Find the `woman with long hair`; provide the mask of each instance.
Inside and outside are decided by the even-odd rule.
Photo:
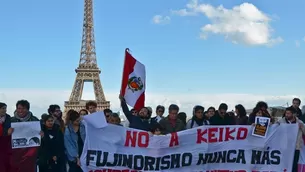
[[[253,110],[251,114],[249,116],[249,124],[251,125],[255,124],[255,120],[256,116],[266,117],[271,119],[271,123],[272,123],[272,119],[270,114],[269,113],[267,109],[268,109],[268,106],[266,102],[261,101],[259,102],[258,102],[256,106]]]
[[[85,131],[84,127],[81,122],[81,117],[79,113],[73,110],[69,110],[66,116],[66,127],[64,137],[64,143],[69,166],[69,172],[82,172],[82,170],[80,166],[80,159],[82,152],[84,144],[85,136]]]
[[[64,151],[64,147],[63,134],[61,130],[59,125],[55,125],[54,123],[55,119],[52,115],[47,115],[42,119],[43,121],[42,131],[44,132],[44,136],[41,140],[41,144],[38,151],[38,158],[39,172],[64,172],[62,168],[61,170],[62,164],[62,159],[64,159],[62,152]]]
[[[248,119],[246,110],[243,105],[239,104],[235,106],[235,112],[237,116],[236,117],[236,125],[248,125]]]

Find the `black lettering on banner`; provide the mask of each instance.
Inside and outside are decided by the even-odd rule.
[[[281,160],[280,158],[281,152],[279,150],[265,151],[252,150],[251,163],[251,164],[268,165],[278,165],[282,162],[279,161]]]
[[[106,166],[109,167],[113,167],[117,166],[118,162],[118,154],[114,154],[113,157],[114,155],[113,160],[113,162],[107,162]],[[104,151],[104,153],[105,153],[105,152]]]
[[[89,167],[90,161],[94,161],[94,156],[91,155],[96,155],[97,153],[97,151],[93,150],[87,150],[86,163],[87,167],[88,165]]]
[[[180,166],[180,162],[181,154],[172,154],[171,157],[171,164],[170,168],[172,169],[173,168],[179,168]]]
[[[182,155],[182,167],[190,166],[192,163],[192,154],[190,153],[185,153],[183,154]]]
[[[174,154],[166,155],[161,157],[157,157],[137,155],[130,155],[114,153],[115,154],[109,154],[109,152],[105,152],[94,150],[87,150],[86,161],[86,165],[89,166],[90,164],[95,163],[96,167],[101,167],[110,169],[114,167],[122,167],[128,169],[132,169],[138,171],[159,171],[171,169],[176,169],[192,165],[193,158],[193,154],[188,152],[180,154]],[[198,153],[198,160],[196,164],[197,165],[213,164],[217,163],[246,164],[245,154],[245,150],[238,149],[236,150],[230,150],[214,152],[206,153]],[[266,165],[279,165],[281,162],[281,152],[278,150],[272,150],[264,151],[252,150],[251,164]]]
[[[122,165],[123,167],[127,167],[131,169],[132,169],[132,163],[133,155],[123,155],[123,161]]]
[[[232,150],[222,151],[211,153],[199,153],[199,157],[196,165],[200,165],[210,163],[237,163],[246,164],[245,153],[245,151],[240,149],[238,150]]]
[[[155,171],[160,171],[161,162],[160,164],[161,160],[161,157],[157,157],[159,158],[156,158],[156,164]]]
[[[145,161],[144,165],[145,164],[144,170],[147,171],[151,169],[154,169],[154,164],[156,163],[156,159],[158,159],[153,157],[147,156],[146,155]]]
[[[101,151],[97,151],[97,155],[96,166],[106,166],[107,161],[108,157],[108,152],[104,152],[104,153]],[[102,162],[100,161],[103,160]],[[102,157],[103,155],[103,159]]]
[[[121,154],[119,154],[118,159],[117,167],[118,166],[122,166],[123,159],[123,155]]]
[[[167,156],[163,156],[161,159],[161,165],[160,170],[165,170],[170,168],[171,160],[170,161],[171,156],[169,155],[165,155]]]
[[[144,166],[144,160],[143,156],[139,155],[136,155],[134,156],[133,167],[134,165],[133,169],[138,170],[142,170]]]
[[[274,150],[272,151],[271,152],[271,157],[270,155],[271,159],[271,164],[276,165],[282,164],[281,163],[281,157],[280,159],[281,152],[278,150]]]

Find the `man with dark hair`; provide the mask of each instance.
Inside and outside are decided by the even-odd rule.
[[[293,161],[293,165],[292,172],[298,172],[298,164],[300,152],[300,150],[302,150],[304,144],[303,141],[303,137],[305,134],[305,128],[304,124],[301,120],[300,121],[296,115],[296,111],[294,107],[287,107],[285,111],[285,115],[282,119],[278,121],[278,124],[282,123],[287,124],[298,124],[299,128],[297,137],[296,148]]]
[[[137,116],[138,116],[138,111],[136,109],[132,108],[130,111],[132,115]]]
[[[165,109],[165,107],[160,105],[159,104],[156,108],[156,117],[154,117],[151,119],[157,121],[155,122],[160,122],[160,120],[164,118],[163,116]]]
[[[14,166],[12,171],[27,172],[32,171],[36,171],[36,160],[38,148],[36,147],[28,147],[30,148],[14,149],[13,148],[13,153],[12,162],[14,162]],[[39,119],[33,115],[31,111],[30,110],[30,103],[26,100],[19,100],[16,104],[16,112],[15,110],[14,115],[11,119],[12,124],[13,123],[18,122],[26,122],[39,121]],[[41,137],[43,137],[44,136],[43,132],[40,133]],[[26,154],[29,158],[23,159]]]
[[[107,121],[108,123],[109,121],[109,120],[113,112],[111,111],[113,110],[108,109],[104,109],[103,111],[106,119]]]
[[[210,119],[210,125],[234,125],[234,120],[235,122],[234,116],[230,116],[227,112],[228,108],[228,105],[224,103],[221,103],[219,106],[218,110],[215,112],[214,117],[213,115]]]
[[[147,107],[141,107],[143,108],[139,109],[139,112],[137,116],[133,114],[132,113],[129,109],[127,104],[123,96],[119,95],[119,98],[121,102],[121,105],[123,112],[128,120],[129,124],[130,124],[129,127],[132,128],[146,131],[150,131],[151,129],[153,124],[156,123],[155,121],[151,120],[151,114],[148,109]]]
[[[291,107],[295,109],[297,117],[300,118],[301,118],[302,114],[302,112],[300,108],[301,102],[302,101],[298,98],[294,98],[292,101],[292,106]]]
[[[64,128],[65,128],[64,122],[62,118],[62,112],[59,105],[53,104],[54,105],[50,105],[48,111],[49,115],[52,115],[54,119],[54,124],[58,125],[60,128],[62,132],[64,132]]]
[[[163,119],[159,120],[161,121],[159,122],[163,129],[162,133],[165,134],[176,132],[177,132],[181,131],[185,129],[185,125],[184,122],[179,119],[178,118],[179,107],[177,105],[173,104],[171,104],[168,109],[168,113],[169,113],[167,117]]]
[[[86,104],[86,108],[89,112],[91,114],[97,112],[97,103],[94,101],[88,101]]]
[[[30,103],[26,100],[19,100],[16,104],[16,109],[14,113],[14,115],[11,119],[11,122],[22,122],[35,121],[39,121],[39,119],[33,115],[31,111],[30,110]]]
[[[186,125],[187,116],[185,112],[179,112],[178,115],[178,119],[179,119]]]

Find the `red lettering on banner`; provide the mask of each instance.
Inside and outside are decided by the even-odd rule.
[[[209,128],[208,133],[208,141],[209,143],[213,143],[217,142],[217,138],[216,133],[218,132],[218,128]]]
[[[231,129],[232,128],[224,128],[226,129],[225,136],[225,141],[227,141],[234,140],[234,136],[231,135],[237,130],[235,128]]]
[[[240,127],[241,128],[238,128],[237,134],[236,138],[238,139],[236,140],[245,140],[248,134],[248,128],[244,128]]]
[[[146,132],[131,131],[127,131],[126,134],[125,146],[130,147],[136,147],[147,148],[149,144],[149,134]]]
[[[226,141],[235,140],[242,140],[246,139],[248,133],[248,129],[243,127],[236,128],[226,127],[214,127],[210,128],[202,129],[197,129],[197,139],[196,143],[199,144],[203,142],[206,143],[213,143]]]
[[[179,144],[178,136],[177,132],[173,132],[175,133],[171,133],[171,136],[170,143],[169,147],[178,146]]]

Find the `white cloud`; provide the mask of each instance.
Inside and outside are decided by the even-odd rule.
[[[281,37],[273,38],[272,35],[273,30],[270,24],[271,18],[266,14],[258,9],[257,7],[250,3],[244,3],[238,6],[234,6],[231,10],[226,8],[221,5],[217,7],[207,4],[199,4],[197,0],[191,0],[186,6],[186,8],[177,10],[172,10],[171,13],[175,15],[184,16],[196,16],[202,14],[208,18],[212,22],[201,27],[200,38],[207,39],[210,34],[217,34],[222,35],[228,40],[232,42],[237,44],[256,45],[264,45],[269,46],[283,42],[283,40]]]
[[[228,94],[169,94],[147,93],[146,98],[146,105],[151,107],[154,109],[159,104],[163,105],[167,107],[173,103],[179,105],[182,111],[186,112],[189,115],[191,115],[192,108],[196,105],[200,104],[207,108],[210,106],[218,107],[220,103],[224,102],[228,104],[229,110],[233,109],[236,104],[243,104],[247,108],[253,108],[258,101],[264,101],[268,102],[270,106],[280,106],[291,102],[292,98],[296,97],[305,98],[300,95],[284,95],[274,96],[264,95],[242,94],[226,93]],[[12,115],[15,108],[15,104],[18,100],[23,99],[27,99],[31,104],[31,110],[36,116],[40,117],[41,114],[47,112],[47,109],[50,104],[58,104],[63,108],[63,102],[67,100],[70,95],[70,91],[64,90],[52,91],[54,90],[39,90],[17,89],[1,89],[0,94],[0,101],[5,102],[8,106],[8,113]],[[111,101],[111,109],[115,111],[120,111],[120,104],[118,98],[118,92],[109,92],[105,91],[107,100]],[[83,98],[88,100],[93,98],[93,93],[89,92],[84,92]]]
[[[305,37],[304,35],[303,41],[305,42]]]
[[[171,20],[169,16],[155,15],[152,20],[153,23],[158,24],[166,24],[170,22],[170,20]]]
[[[296,40],[295,43],[295,44],[297,48],[300,47],[300,41]]]

